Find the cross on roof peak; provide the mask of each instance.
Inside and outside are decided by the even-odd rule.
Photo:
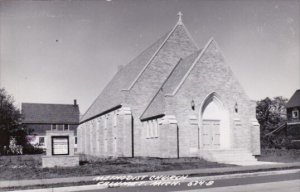
[[[181,11],[179,11],[177,15],[178,16],[178,20],[177,24],[182,24],[182,17],[183,15]]]

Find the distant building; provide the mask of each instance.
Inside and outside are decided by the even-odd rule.
[[[45,138],[46,130],[74,130],[76,136],[77,129],[79,122],[79,107],[77,104],[76,100],[74,100],[74,104],[52,104],[30,103],[22,103],[22,113],[24,117],[23,124],[26,127],[33,130],[33,133],[29,137],[31,144],[38,146],[45,149]],[[77,138],[75,138],[75,143],[77,146]]]
[[[287,110],[287,123],[288,127],[287,128],[287,132],[288,136],[292,138],[293,141],[298,140],[300,143],[300,89],[298,89],[293,95],[288,102],[286,106]]]

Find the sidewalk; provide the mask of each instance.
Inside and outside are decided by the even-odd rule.
[[[251,166],[232,167],[216,168],[195,169],[185,170],[168,171],[156,172],[132,173],[124,174],[117,174],[114,176],[122,176],[126,175],[137,176],[145,176],[145,175],[149,176],[176,175],[187,175],[190,177],[208,176],[217,175],[221,175],[239,173],[255,172],[262,171],[268,171],[285,169],[300,168],[300,162],[295,163],[289,163],[271,164]],[[0,181],[0,188],[18,187],[27,186],[43,185],[60,184],[67,183],[90,182],[97,176],[85,176],[81,177],[58,178],[48,179],[25,180],[5,181]]]

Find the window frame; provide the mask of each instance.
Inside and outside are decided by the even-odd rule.
[[[147,139],[158,138],[159,133],[158,132],[159,130],[158,119],[153,119],[151,120],[150,120],[143,122],[143,128],[147,129],[146,130],[146,137]]]
[[[45,146],[45,137],[43,136],[39,136],[38,141],[39,146]],[[43,143],[40,142],[41,139],[43,139]]]
[[[59,130],[57,128],[57,124],[51,124],[51,130]]]
[[[299,110],[297,109],[293,109],[292,112],[292,118],[295,119],[299,119]],[[293,114],[298,114],[296,115]]]

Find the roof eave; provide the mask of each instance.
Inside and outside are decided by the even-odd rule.
[[[150,117],[140,118],[140,120],[143,121],[141,122],[150,120],[154,119],[161,118],[165,116],[165,114],[157,114],[159,115],[148,116]]]
[[[82,124],[93,119],[106,114],[118,109],[122,107],[121,103],[120,105],[116,105],[116,106],[102,112],[89,118],[82,121],[81,120],[79,124]]]

